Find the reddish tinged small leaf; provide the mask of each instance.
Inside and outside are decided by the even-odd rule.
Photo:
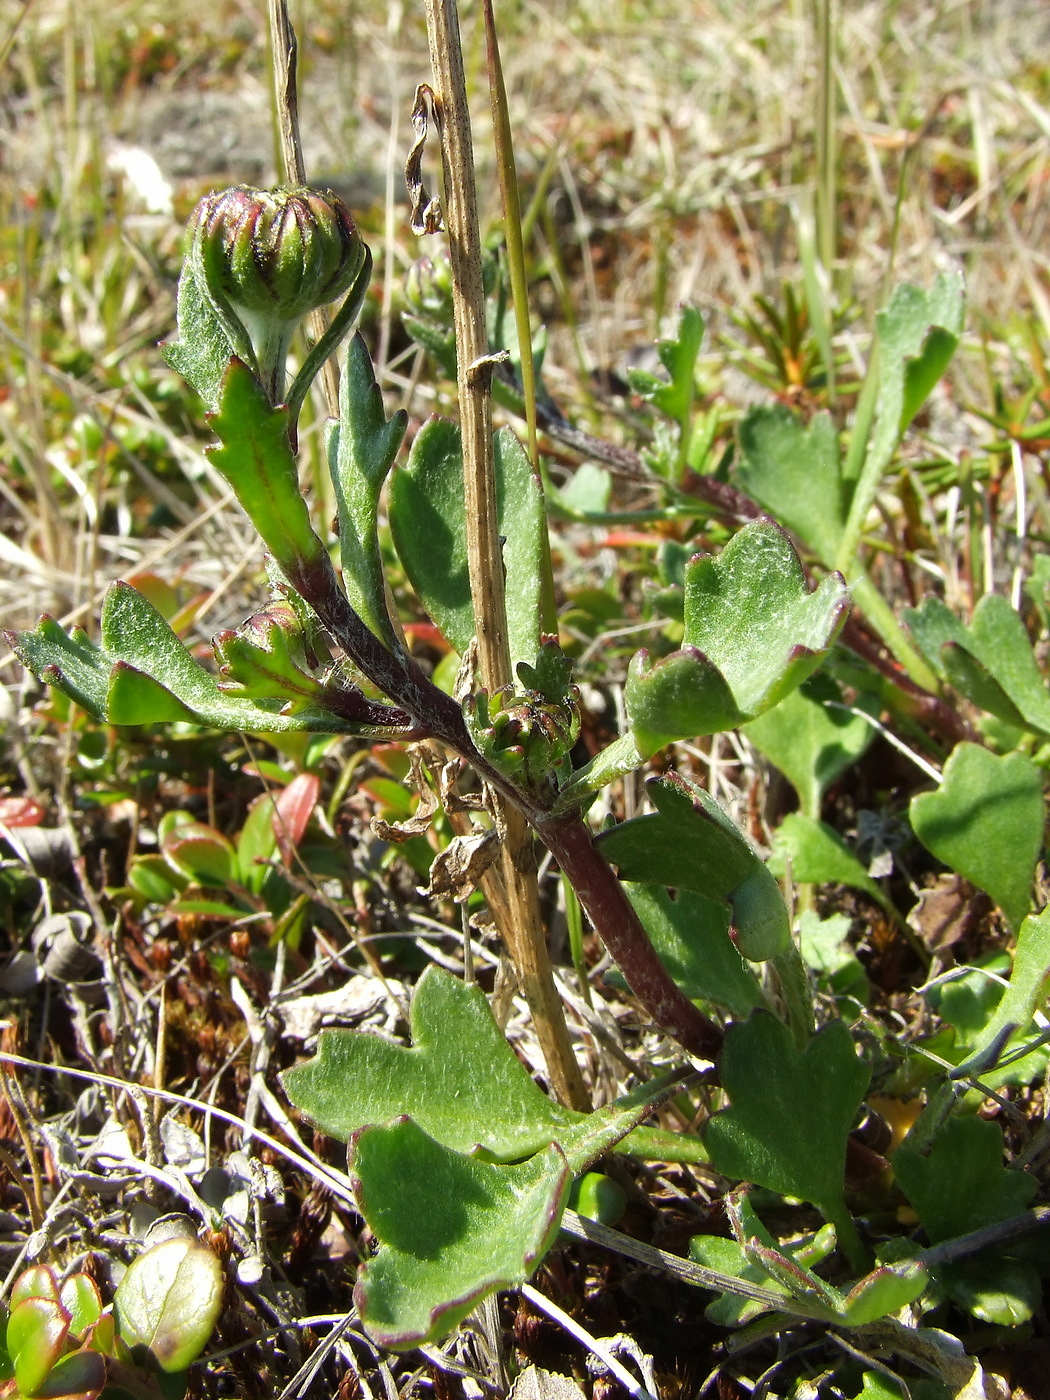
[[[292,863],[295,850],[301,842],[318,799],[320,790],[320,779],[313,773],[301,773],[296,776],[276,798],[274,816],[274,831],[282,858],[287,865]]]
[[[62,1304],[70,1314],[70,1330],[73,1335],[82,1338],[87,1329],[97,1323],[102,1314],[103,1304],[97,1286],[89,1276],[83,1273],[77,1273],[68,1277],[61,1286],[60,1299]]]
[[[69,1314],[56,1300],[41,1297],[28,1297],[12,1309],[7,1328],[7,1348],[14,1364],[15,1376],[20,1392],[25,1396],[35,1396],[64,1350],[70,1322]]]
[[[33,1400],[96,1400],[107,1383],[107,1363],[102,1356],[92,1351],[83,1350],[61,1357],[42,1384],[33,1394]]]
[[[236,861],[236,853],[232,844],[222,833],[204,823],[188,822],[175,828],[162,839],[162,849],[165,856],[178,872],[199,884],[217,888],[225,888],[233,877]]]
[[[25,796],[9,796],[0,797],[0,823],[10,828],[21,828],[38,826],[44,821],[46,814],[45,808],[36,799]]]
[[[12,1309],[27,1298],[44,1298],[59,1302],[59,1289],[53,1270],[47,1265],[35,1265],[23,1271],[13,1285],[11,1294],[10,1305]]]

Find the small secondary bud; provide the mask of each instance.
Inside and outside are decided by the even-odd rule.
[[[404,290],[405,300],[411,310],[418,315],[451,325],[453,308],[453,291],[451,266],[447,257],[440,256],[435,259],[425,257],[418,260],[410,267],[405,279]]]

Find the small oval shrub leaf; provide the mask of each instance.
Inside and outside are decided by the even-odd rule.
[[[197,1239],[174,1238],[148,1249],[131,1264],[118,1286],[114,1300],[121,1335],[130,1347],[146,1346],[162,1370],[170,1373],[183,1370],[202,1353],[220,1313],[223,1290],[223,1270],[214,1252]]]

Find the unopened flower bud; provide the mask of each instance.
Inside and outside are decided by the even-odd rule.
[[[336,299],[349,288],[364,263],[365,249],[348,208],[335,194],[302,188],[268,191],[239,186],[205,196],[196,208],[190,224],[191,239],[208,292],[220,308],[239,322],[250,340],[260,377],[275,403],[283,388],[285,358],[292,333],[304,315]]]

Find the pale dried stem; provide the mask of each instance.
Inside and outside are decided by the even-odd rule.
[[[435,92],[435,112],[441,139],[444,185],[444,211],[453,281],[460,413],[463,445],[468,564],[482,682],[490,693],[513,682],[507,634],[503,565],[497,516],[488,350],[472,141],[455,0],[426,0],[427,23]],[[502,871],[506,902],[506,921],[493,909],[529,1004],[554,1093],[563,1102],[577,1108],[589,1107],[586,1091],[572,1048],[553,977],[539,907],[530,828],[521,813],[498,794],[493,794],[497,820],[503,830]]]

